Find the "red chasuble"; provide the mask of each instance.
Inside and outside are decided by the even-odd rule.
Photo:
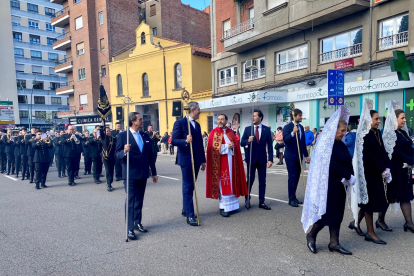
[[[243,196],[248,194],[243,162],[239,142],[236,138],[233,131],[228,128],[226,130],[226,134],[229,140],[234,143],[234,154],[232,157],[232,171],[228,172],[228,154],[221,155],[221,145],[224,144],[224,132],[219,126],[211,131],[208,139],[207,154],[207,172],[206,197],[209,198],[218,199],[220,194],[219,181],[221,179],[223,195],[233,194],[237,197]],[[230,173],[232,174],[233,183],[230,182]],[[233,186],[230,188],[230,183]]]

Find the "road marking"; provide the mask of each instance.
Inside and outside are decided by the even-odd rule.
[[[168,179],[177,180],[178,182],[179,179],[169,177],[158,175],[157,176],[159,177]]]
[[[288,204],[290,202],[283,200],[278,199],[267,197],[264,198],[267,199],[272,200]],[[252,194],[249,195],[253,196],[258,197],[258,195]],[[301,205],[300,203],[299,206],[303,207],[302,203]]]
[[[18,179],[5,175],[4,176],[15,181],[19,180]]]

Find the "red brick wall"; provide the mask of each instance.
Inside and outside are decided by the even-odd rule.
[[[221,42],[223,31],[222,32],[223,25],[223,21],[225,21],[229,19],[231,20],[231,27],[233,27],[237,25],[236,9],[236,5],[234,1],[226,0],[215,0],[216,11],[215,15],[216,31],[216,37],[217,53],[223,52],[224,50],[224,42]]]
[[[249,14],[249,9],[253,7],[254,5],[254,0],[250,0],[248,1],[244,4],[242,9],[241,10],[241,22],[247,21],[249,19],[248,16],[249,18],[248,12]]]

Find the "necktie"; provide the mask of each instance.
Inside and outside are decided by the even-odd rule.
[[[295,125],[297,126],[299,135],[299,140],[301,137],[301,133],[300,129],[299,124]]]
[[[138,132],[135,132],[135,134],[137,137],[138,145],[141,152],[142,152],[143,147],[143,143],[141,137]]]
[[[259,142],[259,134],[258,130],[259,126],[256,126],[255,135],[257,142],[258,144]]]

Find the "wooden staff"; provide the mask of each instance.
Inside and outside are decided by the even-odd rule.
[[[300,148],[298,134],[299,128],[298,126],[298,131],[295,133],[297,144],[298,151],[300,164],[301,170],[302,181],[303,183],[304,191],[306,191],[306,184],[304,180],[304,176],[302,164],[302,161]],[[292,110],[293,111],[291,111],[294,124],[294,126],[296,126],[296,122],[294,118],[294,110],[295,108],[293,103],[291,103],[290,106]]]

